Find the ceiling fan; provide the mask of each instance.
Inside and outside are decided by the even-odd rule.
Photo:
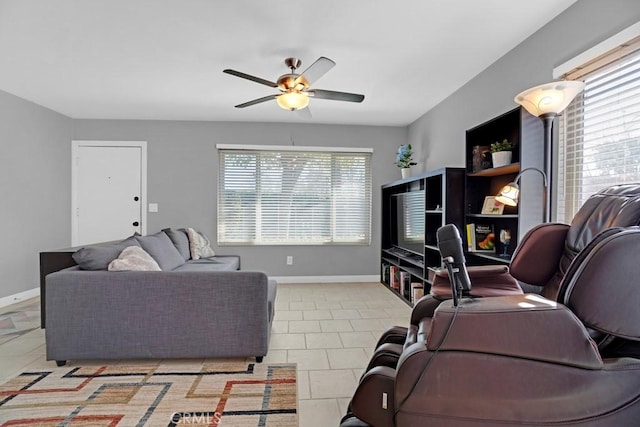
[[[222,72],[246,79],[271,87],[279,89],[280,93],[252,100],[235,106],[237,108],[244,108],[274,99],[281,108],[292,111],[301,110],[307,107],[309,103],[309,97],[332,100],[354,102],[360,102],[364,101],[364,95],[311,88],[312,84],[335,66],[335,62],[325,57],[320,57],[302,73],[298,74],[296,70],[301,66],[302,62],[299,58],[287,58],[284,62],[291,72],[282,75],[274,82],[230,69],[223,70]]]

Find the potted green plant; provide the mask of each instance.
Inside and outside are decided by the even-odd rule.
[[[406,145],[401,145],[398,149],[395,163],[397,167],[401,168],[402,179],[407,178],[410,174],[410,167],[417,164],[412,157],[413,153],[411,143]]]
[[[508,165],[511,163],[512,157],[513,144],[506,139],[501,142],[496,141],[490,145],[490,149],[492,156],[492,162],[494,168]]]

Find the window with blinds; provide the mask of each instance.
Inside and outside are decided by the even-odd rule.
[[[369,244],[371,224],[371,152],[352,152],[312,150],[258,149],[219,149],[218,236],[218,244],[244,244],[267,245],[293,244],[298,245],[340,244]]]
[[[586,199],[602,188],[619,183],[640,182],[640,36],[565,74],[563,78],[570,80],[582,80],[586,83],[585,89],[564,112],[560,123],[559,170],[558,207],[557,218],[562,221],[569,222]]]

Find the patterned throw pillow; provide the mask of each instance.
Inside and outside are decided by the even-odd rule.
[[[123,250],[118,257],[109,263],[108,268],[109,271],[161,271],[161,269],[157,262],[143,249],[139,246],[129,246]]]
[[[198,232],[192,228],[187,228],[187,235],[188,235],[191,258],[195,260],[202,258],[211,257],[215,255],[215,253],[211,246],[209,239],[202,233]]]

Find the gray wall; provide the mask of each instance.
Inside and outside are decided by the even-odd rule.
[[[527,88],[553,80],[552,69],[640,20],[640,0],[579,0],[559,16],[489,67],[437,106],[409,126],[409,142],[415,146],[420,168],[430,170],[443,166],[464,166],[464,139],[466,130],[518,106],[512,101],[516,95]]]
[[[0,223],[3,229],[0,245],[0,298],[28,290],[39,286],[39,261],[38,254],[41,250],[70,245],[70,156],[69,151],[72,127],[72,119],[0,90]]]
[[[379,271],[380,220],[380,185],[399,178],[401,172],[393,164],[398,145],[407,142],[407,128],[393,127],[245,123],[153,121],[74,120],[73,138],[80,140],[147,140],[148,162],[148,202],[159,203],[159,213],[147,213],[149,234],[166,227],[176,228],[189,226],[203,231],[215,242],[217,218],[216,204],[217,192],[217,151],[214,146],[219,143],[239,144],[290,145],[292,140],[299,146],[370,147],[374,150],[372,162],[373,180],[372,244],[368,246],[226,246],[215,248],[217,253],[242,255],[242,269],[264,271],[273,276],[374,275]],[[286,266],[286,255],[294,255],[294,265]]]
[[[445,166],[464,166],[464,131],[515,107],[512,97],[526,88],[551,80],[552,68],[632,24],[640,20],[640,2],[636,0],[581,0],[407,128],[198,122],[169,122],[74,120],[0,91],[0,139],[2,146],[0,161],[0,216],[4,229],[0,252],[0,298],[38,286],[38,251],[70,245],[70,139],[148,140],[148,201],[159,203],[160,213],[148,213],[149,233],[164,227],[194,226],[214,236],[216,221],[216,143],[289,144],[293,136],[296,145],[316,145],[374,147],[372,246],[368,247],[223,247],[218,251],[243,255],[244,268],[264,270],[273,275],[369,275],[378,273],[380,185],[398,178],[399,171],[391,165],[397,145],[409,141],[414,145],[419,163],[418,170],[431,170]],[[294,266],[286,267],[284,257],[289,254],[294,255]]]

